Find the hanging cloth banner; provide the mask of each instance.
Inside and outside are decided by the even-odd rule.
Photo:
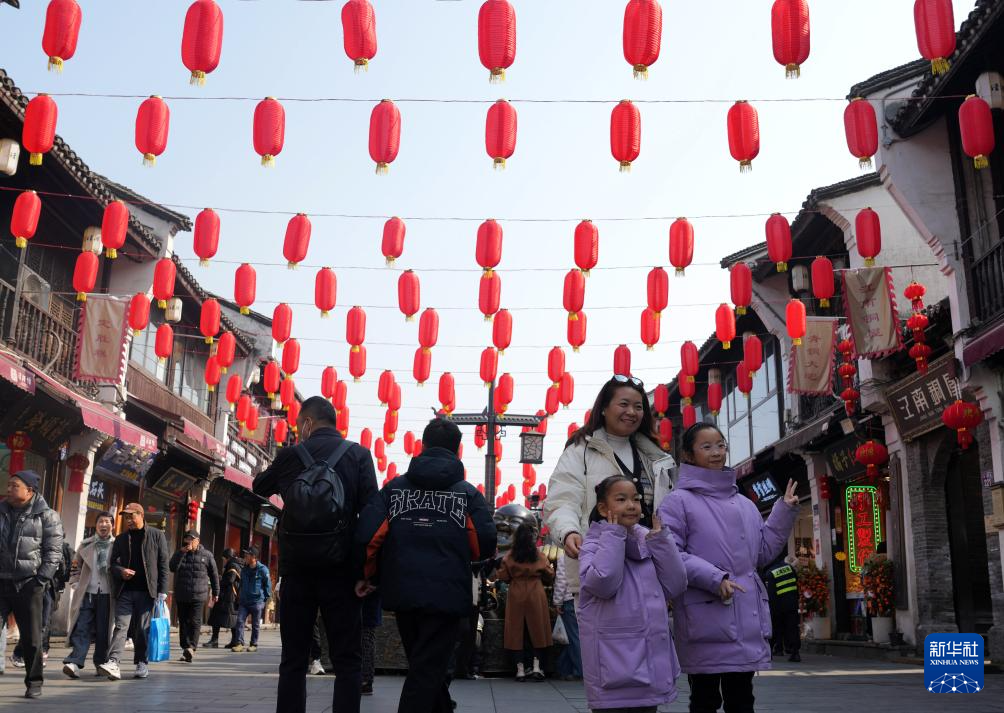
[[[890,268],[877,267],[842,271],[847,321],[850,328],[855,349],[854,358],[877,358],[889,355],[901,349],[903,342],[902,333],[900,329],[892,274]]]
[[[837,320],[833,318],[811,317],[807,319],[806,330],[802,346],[792,347],[789,362],[789,393],[814,396],[832,394]]]
[[[77,346],[74,362],[74,380],[104,383],[120,383],[125,373],[126,365],[128,327],[126,318],[129,304],[126,300],[107,296],[89,295],[88,300],[82,305],[80,313]]]

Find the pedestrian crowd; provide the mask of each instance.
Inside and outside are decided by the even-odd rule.
[[[306,708],[308,673],[334,672],[332,711],[358,713],[362,696],[373,693],[375,645],[382,609],[393,613],[408,664],[398,713],[450,713],[456,707],[449,690],[453,676],[477,677],[487,581],[505,593],[504,648],[510,653],[517,682],[546,678],[546,652],[555,642],[565,645],[556,663],[561,678],[583,680],[590,710],[652,712],[677,698],[677,678],[688,675],[692,713],[754,711],[754,673],[770,668],[772,653],[787,652],[798,661],[797,579],[783,552],[796,518],[797,497],[792,481],[765,522],[752,502],[738,493],[724,435],[711,423],[697,423],[682,434],[681,465],[659,447],[645,387],[637,378],[615,375],[599,392],[589,421],[570,438],[552,476],[542,519],[562,551],[555,566],[540,548],[541,526],[533,516],[520,519],[502,548],[487,500],[465,478],[458,427],[447,418],[432,419],[422,435],[423,448],[405,472],[378,490],[371,452],[339,435],[332,403],[317,396],[304,401],[297,420],[298,445],[283,448],[252,485],[260,497],[281,496],[285,506],[277,529],[280,557],[276,584],[255,548],[225,550],[218,564],[193,528],[173,555],[161,530],[146,524],[143,507],[134,502],[121,509],[122,533],[114,537],[115,516],[104,511],[76,553],[64,545],[61,522],[39,493],[39,475],[29,470],[12,475],[0,511],[0,624],[12,613],[21,634],[14,661],[23,661],[27,698],[41,696],[50,614],[61,591],[70,586],[68,653],[61,669],[70,679],[82,676],[90,649],[96,675],[121,680],[130,639],[135,678],[147,678],[150,660],[162,660],[165,643],[161,629],[171,572],[182,660],[190,664],[197,656],[205,611],[213,634],[201,647],[218,648],[220,632],[230,629],[230,651],[256,652],[264,612],[275,597],[282,645],[276,713],[302,713]]]

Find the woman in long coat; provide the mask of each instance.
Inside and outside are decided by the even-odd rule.
[[[524,681],[528,677],[538,681],[544,679],[541,663],[545,650],[552,645],[551,628],[548,601],[544,586],[553,582],[554,572],[547,558],[536,548],[536,530],[532,524],[523,523],[516,530],[511,551],[504,556],[497,573],[497,580],[509,583],[506,605],[504,637],[504,648],[510,651],[516,660],[516,681]]]
[[[219,598],[211,611],[209,618],[209,624],[212,628],[212,636],[206,646],[212,648],[218,648],[218,638],[220,629],[232,630],[237,620],[238,594],[241,571],[241,563],[233,549],[228,548],[224,550],[223,556],[225,563],[221,577]]]

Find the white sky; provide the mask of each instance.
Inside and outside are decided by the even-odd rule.
[[[492,216],[503,224],[502,305],[514,312],[514,345],[500,361],[517,382],[512,413],[532,413],[544,406],[547,349],[562,344],[576,381],[576,401],[552,420],[538,482],[546,481],[563,446],[567,426],[590,406],[601,383],[610,375],[614,344],[631,343],[635,374],[651,385],[676,375],[682,340],[701,342],[711,333],[716,304],[728,299],[728,279],[717,263],[725,255],[762,240],[765,215],[778,210],[793,217],[810,189],[856,176],[859,169],[843,143],[843,98],[853,83],[917,57],[911,0],[812,0],[812,52],[799,80],[787,80],[771,53],[769,1],[665,2],[662,53],[647,82],[635,81],[620,48],[624,0],[515,0],[518,41],[515,61],[503,85],[491,85],[477,55],[477,1],[375,0],[379,51],[368,72],[355,75],[342,49],[341,2],[220,0],[225,22],[222,62],[203,88],[191,87],[179,54],[186,0],[81,0],[84,16],[77,53],[61,75],[48,72],[40,45],[46,2],[23,2],[21,11],[1,6],[2,65],[25,92],[103,93],[193,98],[250,97],[251,101],[169,100],[172,127],[168,147],[154,169],[144,168],[132,141],[138,98],[59,97],[59,133],[94,170],[193,216],[205,205],[221,211],[221,251],[209,269],[198,269],[189,234],[180,234],[176,247],[205,288],[232,296],[233,271],[241,260],[257,265],[259,311],[269,314],[277,301],[294,303],[294,335],[302,340],[303,354],[296,384],[307,395],[318,392],[321,367],[332,363],[347,380],[348,348],[344,341],[345,311],[354,304],[368,305],[368,376],[349,388],[353,439],[365,425],[380,433],[384,414],[375,397],[380,370],[393,368],[405,390],[401,426],[389,459],[407,467],[400,440],[407,428],[420,432],[437,402],[437,376],[448,369],[457,377],[459,411],[481,410],[486,394],[477,374],[480,350],[491,343],[491,331],[477,310],[478,269],[473,255],[479,221]],[[696,228],[695,266],[672,283],[659,348],[646,354],[638,334],[647,270],[668,263],[668,227],[676,215],[690,216]],[[563,275],[572,265],[572,233],[580,218],[592,218],[600,228],[600,265],[587,282],[588,343],[578,355],[567,348],[561,298]],[[440,309],[441,327],[430,383],[419,389],[410,378],[418,321],[406,324],[396,305],[397,270],[409,268],[420,273],[423,305]],[[261,169],[251,143],[251,118],[256,101],[269,94],[284,98],[355,98],[373,102],[286,102],[286,144],[274,170]],[[609,115],[620,99],[716,101],[642,105],[642,150],[630,174],[620,174],[609,150]],[[388,176],[376,176],[367,149],[368,113],[380,98],[396,99],[402,114],[402,149]],[[752,99],[759,112],[763,147],[752,172],[741,176],[728,151],[724,116],[734,99]],[[484,149],[484,118],[491,100],[513,100],[520,118],[516,152],[503,173],[494,171]],[[280,250],[288,215],[301,211],[312,215],[313,235],[308,258],[298,272],[287,272]],[[405,253],[394,270],[384,269],[379,245],[384,219],[320,218],[318,213],[406,217]],[[339,305],[331,319],[322,321],[313,305],[313,276],[320,264],[337,270]],[[517,429],[509,429],[502,464],[503,486],[521,483]],[[466,430],[465,457],[471,480],[478,481],[484,465]],[[972,8],[971,0],[954,1],[957,26]],[[582,99],[605,103],[516,103],[520,100]],[[484,104],[407,102],[403,99],[476,100]],[[226,208],[279,211],[271,216],[230,211]],[[550,219],[546,222],[514,222],[514,218]],[[750,218],[697,218],[737,214]]]

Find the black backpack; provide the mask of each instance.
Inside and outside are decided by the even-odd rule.
[[[296,445],[295,450],[304,467],[303,471],[295,478],[283,495],[283,511],[279,528],[280,549],[285,563],[295,566],[338,565],[348,561],[351,547],[351,515],[346,502],[345,488],[334,467],[353,444],[344,438],[327,459],[316,462],[303,445]]]

